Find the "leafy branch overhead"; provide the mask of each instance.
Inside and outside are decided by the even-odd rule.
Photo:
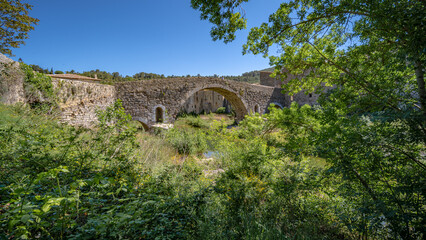
[[[374,1],[356,0],[294,0],[281,4],[277,11],[269,16],[269,21],[251,29],[246,43],[243,47],[243,53],[262,54],[266,57],[270,56],[270,62],[276,69],[275,74],[285,78],[287,74],[306,75],[301,82],[297,77],[286,85],[286,90],[293,93],[302,90],[313,91],[323,83],[330,85],[336,84],[351,88],[359,93],[372,95],[377,102],[385,103],[386,107],[398,108],[396,102],[400,102],[401,96],[391,90],[403,88],[415,81],[416,89],[414,90],[419,96],[417,107],[426,115],[426,95],[424,77],[424,72],[426,61],[426,43],[424,36],[426,29],[426,2],[419,0],[384,0]],[[235,32],[246,27],[240,23],[246,21],[245,16],[234,12],[242,8],[242,3],[248,1],[234,0],[210,1],[192,0],[192,7],[201,11],[201,18],[209,21],[215,25],[211,33],[214,40],[223,39],[226,43],[235,38]],[[280,49],[281,55],[271,56],[270,48],[274,44]],[[398,69],[403,69],[404,75],[396,77],[394,73]],[[412,102],[411,99],[402,99],[402,103]],[[289,71],[282,73],[283,67]],[[377,93],[378,89],[385,90]]]
[[[11,48],[18,48],[22,44],[24,44],[24,40],[28,38],[28,33],[32,30],[34,30],[34,26],[39,22],[39,20],[28,15],[30,10],[31,10],[33,6],[20,0],[0,0],[0,53],[12,55],[12,51]]]
[[[425,185],[426,99],[424,75],[426,63],[426,2],[422,0],[289,0],[282,3],[275,12],[270,15],[268,21],[250,30],[246,43],[243,47],[243,53],[261,54],[270,59],[270,64],[275,67],[274,76],[285,80],[283,89],[291,94],[301,91],[322,93],[317,107],[299,107],[294,101],[290,108],[250,118],[244,123],[251,132],[267,137],[269,142],[282,144],[283,154],[298,162],[302,156],[314,156],[325,160],[328,165],[327,174],[338,178],[341,184],[336,192],[329,191],[328,196],[335,194],[354,206],[353,210],[359,214],[360,225],[354,226],[354,218],[343,211],[338,216],[350,230],[357,228],[360,233],[359,239],[424,239],[425,198],[423,189]],[[238,20],[232,18],[234,11],[241,12],[242,4],[248,1],[226,0],[210,1],[192,0],[194,8],[201,11],[201,18],[209,21],[215,25],[212,30],[213,40],[222,39],[226,42],[235,36],[237,22],[247,20],[241,14]],[[285,134],[282,142],[270,138],[270,134]],[[278,48],[278,53],[271,51]]]
[[[195,9],[201,10],[201,20],[208,20],[215,25],[211,31],[211,35],[214,40],[224,40],[225,44],[234,40],[235,40],[235,31],[247,28],[246,27],[246,22],[245,15],[242,8],[238,7],[244,2],[248,2],[248,0],[233,0],[219,1],[197,0],[191,0],[191,6]],[[234,11],[239,8],[240,11]]]

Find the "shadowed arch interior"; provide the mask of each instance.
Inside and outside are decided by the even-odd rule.
[[[138,121],[142,126],[145,132],[148,132],[150,128],[149,127],[147,124],[141,121]]]
[[[283,106],[281,104],[274,102],[270,104],[273,104],[273,107],[279,109],[283,109]]]
[[[254,108],[254,112],[256,113],[260,113],[260,108],[258,104],[256,104]]]
[[[236,121],[240,121],[244,119],[244,117],[248,112],[247,108],[248,109],[246,105],[239,96],[235,93],[226,89],[218,87],[207,87],[205,88],[197,89],[186,96],[184,100],[182,101],[181,105],[183,105],[187,98],[188,98],[196,92],[203,90],[208,90],[216,92],[220,94],[231,104],[236,115],[235,118]]]

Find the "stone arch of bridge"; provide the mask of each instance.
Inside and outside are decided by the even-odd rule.
[[[184,93],[184,98],[180,101],[179,105],[182,107],[188,98],[195,94],[197,92],[203,90],[207,90],[216,92],[222,95],[232,106],[236,114],[235,120],[238,122],[239,121],[243,120],[245,115],[248,114],[248,105],[244,98],[243,98],[239,95],[240,93],[235,91],[235,90],[230,89],[223,86],[218,86],[212,85],[214,86],[209,86],[199,87],[192,90],[185,94]]]
[[[143,126],[144,131],[148,132],[150,129],[148,122],[146,119],[138,117],[134,117],[136,118],[133,118],[133,120],[139,122],[139,124],[141,124],[142,128]]]
[[[274,107],[279,109],[283,109],[284,108],[281,104],[276,102],[272,102],[271,104],[274,104]]]

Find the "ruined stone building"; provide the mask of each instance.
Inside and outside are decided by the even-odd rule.
[[[269,86],[278,88],[282,88],[282,86],[286,84],[291,80],[295,78],[303,78],[303,76],[297,76],[290,74],[287,77],[284,81],[282,81],[278,79],[270,77],[271,73],[273,72],[261,71],[260,74],[260,84],[265,86]],[[293,95],[288,97],[291,105],[291,102],[296,102],[301,106],[306,104],[311,105],[311,106],[316,104],[320,95],[315,93],[305,92],[307,91],[303,90]]]

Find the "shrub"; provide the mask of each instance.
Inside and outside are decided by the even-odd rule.
[[[225,114],[226,112],[226,108],[224,107],[219,107],[216,111],[217,114]]]
[[[189,116],[185,118],[185,122],[189,125],[193,127],[200,128],[208,128],[207,124],[198,116],[197,117]]]
[[[207,144],[205,139],[205,135],[203,132],[197,131],[190,132],[183,130],[173,128],[167,132],[167,138],[170,144],[177,150],[179,154],[188,154],[203,153],[207,148]]]

